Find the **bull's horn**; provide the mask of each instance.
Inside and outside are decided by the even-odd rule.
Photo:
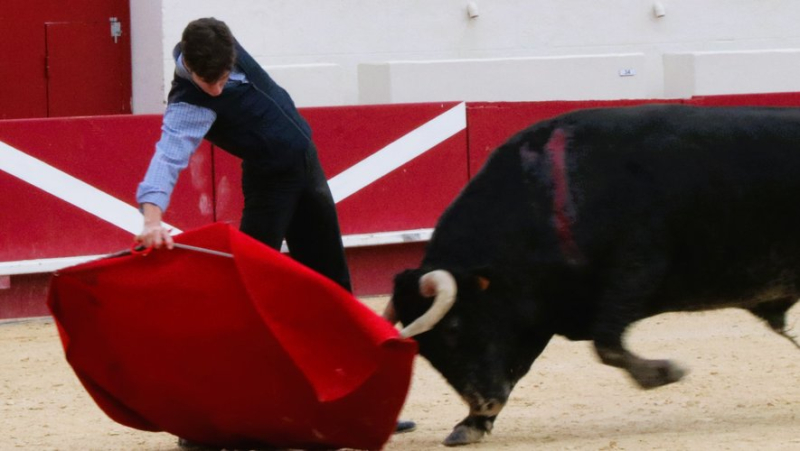
[[[405,338],[408,338],[425,332],[433,328],[447,313],[452,307],[456,297],[457,288],[456,283],[452,275],[448,272],[444,270],[435,270],[426,274],[421,277],[419,282],[421,294],[426,297],[435,296],[434,300],[430,308],[423,314],[405,328],[401,330],[400,335]]]

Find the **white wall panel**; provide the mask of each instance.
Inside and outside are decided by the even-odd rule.
[[[800,49],[779,51],[702,52],[664,55],[665,81],[664,95],[670,97],[688,97],[694,95],[710,95],[800,91]]]
[[[290,93],[293,100],[298,107],[315,106],[337,106],[345,103],[344,88],[344,74],[341,66],[333,64],[317,64],[282,66],[272,66],[261,64],[276,82]]]
[[[165,78],[163,74],[164,56],[164,41],[162,25],[161,2],[152,0],[131,0],[130,7],[132,30],[131,40],[132,52],[132,111],[137,114],[163,113],[165,98],[164,94],[165,86]]]
[[[343,104],[359,103],[359,65],[372,63],[521,58],[602,55],[641,54],[645,62],[636,83],[642,83],[645,98],[665,96],[664,55],[703,52],[800,50],[800,2],[793,0],[661,0],[667,12],[663,18],[655,18],[652,0],[476,0],[480,13],[477,19],[468,19],[465,0],[132,0],[132,5],[161,13],[134,17],[134,33],[160,33],[162,64],[146,65],[169,80],[172,72],[169,53],[187,22],[198,17],[213,16],[226,21],[240,40],[257,59],[270,67],[323,64],[341,67],[342,82],[340,87]],[[157,85],[138,76],[134,96],[152,95],[153,90],[162,90],[158,95],[165,98],[169,83]],[[315,75],[306,80],[302,74],[292,82],[304,86],[316,81]],[[136,53],[151,52],[147,47],[134,47],[134,61],[144,59]]]
[[[530,101],[553,100],[587,100],[645,98],[648,93],[644,80],[645,56],[640,54],[556,57],[456,60],[413,62],[393,62],[361,65],[359,69],[359,81],[362,88],[359,99],[362,104],[425,102],[433,99],[443,101]]]

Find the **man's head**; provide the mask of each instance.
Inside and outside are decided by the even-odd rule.
[[[182,33],[181,48],[184,63],[190,72],[195,83],[208,94],[214,96],[219,95],[234,65],[236,54],[233,35],[225,23],[213,18],[202,18],[190,22]]]

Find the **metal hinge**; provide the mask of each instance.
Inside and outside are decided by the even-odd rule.
[[[109,17],[110,25],[110,33],[113,38],[115,43],[117,43],[118,39],[122,34],[122,26],[117,17]]]

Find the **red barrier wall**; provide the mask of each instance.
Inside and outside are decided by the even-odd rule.
[[[720,96],[699,96],[688,99],[640,99],[597,101],[556,101],[534,102],[472,102],[468,104],[469,169],[471,178],[483,164],[493,150],[519,131],[539,121],[554,117],[577,109],[632,106],[648,103],[679,103],[700,106],[754,106],[795,107],[800,106],[800,93],[766,93],[760,94],[726,95]]]
[[[0,141],[68,174],[130,205],[135,205],[135,190],[147,167],[152,150],[160,132],[160,115],[120,116],[0,121]],[[127,247],[131,242],[131,234],[59,198],[59,193],[49,193],[5,172],[0,171],[0,208],[4,218],[0,227],[0,261],[7,261],[62,257],[105,253]],[[197,152],[176,192],[169,219],[180,228],[194,227],[213,221],[213,206],[209,203],[202,209],[203,198],[212,190],[210,145],[204,145]]]
[[[469,167],[470,177],[475,175],[493,150],[499,146],[516,133],[534,123],[579,109],[630,106],[648,103],[682,103],[684,100],[646,99],[630,100],[596,101],[556,101],[534,102],[474,102],[468,104]]]
[[[0,48],[0,119],[48,117],[50,106],[63,107],[63,103],[50,98],[48,83],[63,83],[63,93],[72,94],[74,106],[86,108],[80,100],[103,103],[102,95],[109,95],[109,91],[99,92],[98,85],[104,81],[92,77],[115,75],[123,76],[117,89],[111,94],[130,99],[131,93],[130,68],[131,63],[130,44],[130,21],[129,0],[3,0],[0,4],[0,28],[2,34]],[[118,38],[116,45],[120,46],[120,60],[113,62],[120,67],[109,68],[95,67],[90,71],[86,70],[94,61],[87,61],[74,51],[76,47],[96,49],[92,43],[63,39],[63,35],[47,37],[47,27],[52,24],[60,27],[97,25],[99,34],[113,44],[110,34],[109,17],[117,17],[122,25],[122,36]],[[73,69],[67,75],[56,67],[49,67],[57,72],[47,75],[47,57],[57,57],[54,64],[67,59]],[[54,44],[72,47],[53,55],[48,55],[48,51],[54,51]],[[82,77],[73,78],[72,74],[82,71]],[[130,112],[129,104],[127,109],[119,112]],[[99,114],[97,109],[91,114]]]
[[[336,204],[343,235],[432,228],[440,214],[468,180],[466,131],[461,131]],[[332,179],[454,107],[459,103],[446,103],[401,105],[309,108],[300,111],[310,124],[321,162],[328,178]],[[418,266],[424,245],[374,246],[346,249],[355,292],[358,296],[388,293],[394,275],[404,269]],[[217,220],[237,225],[240,221],[243,201],[239,181],[241,176],[240,161],[221,150],[214,149]]]
[[[135,190],[145,172],[160,132],[160,115],[0,121],[0,157],[18,152],[90,186],[91,196],[110,194],[119,203],[132,209],[135,204]],[[74,187],[65,186],[53,191],[0,170],[0,211],[5,212],[0,228],[0,263],[109,253],[127,248],[141,226],[140,217],[126,230],[118,223],[105,220],[63,200]],[[353,234],[432,228],[438,216],[467,181],[466,116],[462,111],[462,129],[344,199],[338,205],[343,234]],[[329,178],[333,178],[455,107],[458,103],[318,108],[302,110],[312,127],[322,163]],[[218,220],[238,225],[242,203],[239,160],[205,142],[180,177],[164,220],[174,226],[184,230]],[[356,294],[363,295],[387,293],[394,273],[419,263],[423,245],[402,245],[347,249]],[[31,315],[47,313],[28,277],[11,276],[11,289],[0,289],[0,318],[20,315],[20,297],[27,293],[35,300]],[[16,169],[29,174],[39,171],[38,167],[18,168],[24,164],[14,163]]]
[[[516,132],[537,121],[580,108],[629,105],[667,101],[661,100],[629,100],[601,102],[470,103],[463,111],[465,125],[379,179],[365,185],[337,205],[345,235],[430,228],[467,181],[483,163],[491,151]],[[160,115],[0,121],[0,158],[10,152],[20,152],[90,185],[96,192],[109,194],[132,209],[136,188],[146,169],[160,133]],[[113,252],[130,246],[132,233],[60,199],[65,193],[40,189],[0,169],[0,263]],[[330,180],[340,176],[390,144],[401,141],[464,105],[453,103],[315,108],[301,110],[312,126],[322,163]],[[217,220],[238,224],[241,208],[239,161],[205,143],[179,181],[164,221],[184,230]],[[386,294],[391,290],[392,276],[404,268],[417,266],[424,250],[424,242],[347,248],[356,295]],[[46,315],[43,292],[48,276],[40,274],[10,276],[0,282],[0,318]],[[800,106],[800,93],[703,97],[669,101],[709,106],[735,105]],[[417,145],[413,139],[403,145]]]
[[[336,204],[343,233],[347,235],[434,227],[439,214],[448,205],[468,179],[466,131],[455,135],[347,198]],[[457,105],[452,103],[311,108],[302,109],[303,116],[309,121],[322,165],[329,180]],[[215,151],[215,183],[217,194],[216,212],[218,220],[238,225],[241,216],[242,204],[239,182],[241,172],[239,160],[222,151]]]
[[[763,94],[748,94],[717,96],[698,96],[684,101],[685,103],[700,106],[757,106],[780,107],[795,107],[800,106],[800,93],[767,93]]]

